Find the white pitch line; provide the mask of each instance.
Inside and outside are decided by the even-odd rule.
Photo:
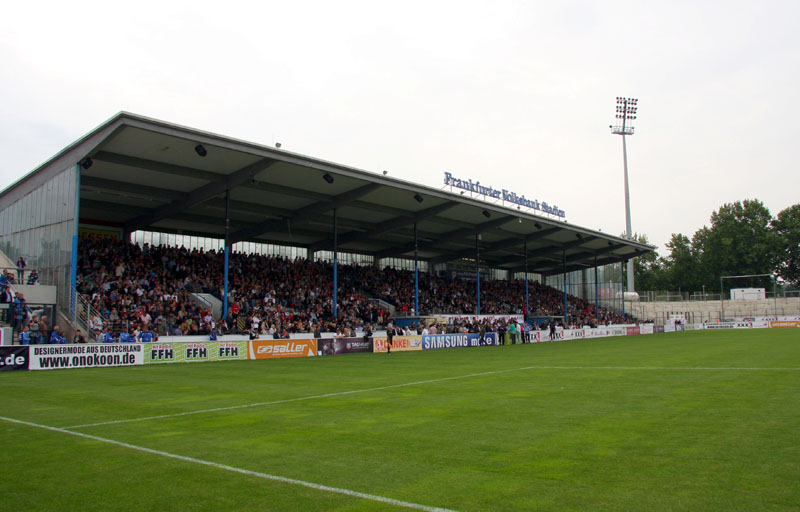
[[[665,370],[688,371],[693,371],[697,370],[704,371],[800,371],[800,367],[667,367],[645,366],[583,366],[531,366],[529,367],[519,368],[519,370],[535,369],[563,369],[570,370],[574,369],[581,370],[587,369],[596,370],[653,370],[660,371]]]
[[[401,507],[429,512],[456,512],[455,510],[428,506],[342,488],[333,487],[306,481],[254,471],[186,456],[174,454],[88,434],[79,432],[75,432],[60,428],[0,416],[0,420],[22,425],[43,429],[114,445],[151,454],[202,465],[273,481],[300,486],[327,492],[340,494],[352,497],[369,500]]]
[[[800,371],[800,367],[694,367],[600,366],[528,366],[524,367],[484,372],[384,386],[324,394],[278,400],[184,412],[101,422],[61,427],[68,430],[74,429],[168,418],[248,408],[347,395],[434,383],[438,382],[526,370],[615,370],[680,371]]]

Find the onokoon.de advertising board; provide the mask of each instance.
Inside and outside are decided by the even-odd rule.
[[[34,370],[126,366],[140,365],[144,363],[144,345],[135,343],[116,344],[99,344],[37,345],[29,347],[29,369]]]

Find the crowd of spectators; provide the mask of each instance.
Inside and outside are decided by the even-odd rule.
[[[228,320],[215,320],[210,309],[193,302],[191,293],[209,293],[221,299],[223,292],[223,251],[144,245],[105,239],[96,241],[82,240],[79,249],[77,288],[99,313],[88,321],[96,339],[104,332],[137,334],[152,331],[157,335],[204,335],[248,332],[283,337],[300,332],[360,333],[385,328],[390,313],[375,299],[379,298],[396,307],[397,313],[448,314],[473,314],[476,310],[475,281],[445,278],[426,273],[419,274],[420,311],[414,311],[414,273],[409,271],[372,266],[338,265],[337,314],[334,318],[332,263],[254,254],[233,253],[229,262],[229,299]],[[524,281],[487,281],[481,281],[481,314],[526,314]],[[530,316],[562,315],[564,293],[536,282],[530,282]],[[611,311],[601,308],[599,318],[595,314],[594,305],[569,295],[569,316],[579,325],[595,325],[629,321]]]

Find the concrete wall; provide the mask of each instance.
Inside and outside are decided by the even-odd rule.
[[[626,311],[641,320],[653,320],[657,323],[661,323],[672,314],[684,314],[689,321],[695,323],[706,321],[716,321],[720,318],[723,308],[725,317],[785,316],[800,315],[800,297],[754,300],[726,300],[722,303],[718,301],[641,302],[626,301],[625,305]]]

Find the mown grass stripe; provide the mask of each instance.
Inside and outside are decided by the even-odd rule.
[[[337,487],[333,487],[306,481],[259,472],[195,458],[152,449],[123,442],[79,432],[72,431],[61,428],[34,423],[7,417],[0,416],[0,420],[8,422],[79,437],[151,454],[215,468],[268,480],[305,487],[321,491],[339,494],[357,498],[364,499],[405,508],[419,510],[427,512],[456,512],[455,510],[438,507],[434,507]]]
[[[625,370],[650,371],[800,371],[800,368],[784,367],[670,367],[645,366],[528,366],[524,367],[484,372],[419,381],[383,386],[285,399],[265,402],[260,402],[176,413],[107,421],[61,427],[66,430],[169,418],[233,410],[333,397],[391,389],[428,384],[432,383],[512,372],[530,370]]]

